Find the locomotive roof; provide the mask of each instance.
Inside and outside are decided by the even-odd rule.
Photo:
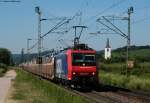
[[[89,47],[88,46],[87,44],[79,44],[76,46],[65,48],[63,50],[59,50],[61,51],[57,54],[62,53],[63,53],[70,49],[73,50],[92,50],[90,51],[94,50],[93,51],[95,50]]]
[[[89,45],[86,44],[78,44],[78,45],[71,47],[65,48],[64,50],[72,49],[73,50],[95,50],[87,46]]]

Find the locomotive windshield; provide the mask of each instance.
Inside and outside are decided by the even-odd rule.
[[[96,64],[95,55],[93,54],[89,54],[77,53],[73,53],[72,58],[72,64],[75,66],[95,66]]]

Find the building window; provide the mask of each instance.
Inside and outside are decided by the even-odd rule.
[[[107,53],[109,50],[109,48],[107,48]]]

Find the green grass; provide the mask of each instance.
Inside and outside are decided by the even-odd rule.
[[[14,92],[12,94],[12,99],[19,103],[89,103],[83,97],[76,95],[73,94],[64,90],[63,88],[54,84],[49,81],[45,80],[41,80],[35,76],[22,70],[16,70],[17,74],[17,76],[14,82]]]
[[[99,81],[105,84],[115,86],[124,88],[132,90],[138,90],[150,92],[150,76],[148,79],[146,76],[146,78],[143,76],[130,75],[128,76],[115,73],[110,72],[106,72],[101,70],[99,74],[99,77],[101,81]]]

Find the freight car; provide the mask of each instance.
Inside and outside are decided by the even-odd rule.
[[[46,78],[52,80],[56,82],[61,83],[68,86],[78,87],[87,86],[92,86],[97,85],[98,81],[98,72],[96,64],[96,51],[90,48],[85,45],[81,44],[82,45],[78,45],[78,47],[72,48],[68,48],[62,51],[53,57],[48,61],[44,62],[46,63],[38,64],[32,64],[34,63],[23,65],[25,70]],[[40,68],[42,69],[37,69]]]

